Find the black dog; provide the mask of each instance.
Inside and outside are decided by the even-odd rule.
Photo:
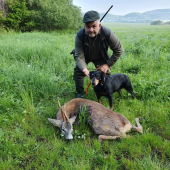
[[[113,98],[112,94],[116,91],[121,95],[121,90],[122,88],[126,89],[132,96],[134,100],[135,96],[135,94],[134,94],[133,90],[129,77],[127,75],[119,73],[120,74],[108,75],[104,75],[104,73],[100,71],[91,71],[90,74],[91,83],[94,87],[94,90],[97,96],[99,104],[100,102],[101,104],[101,99],[100,101],[101,96],[105,96],[108,97],[110,106],[110,109],[113,110]]]

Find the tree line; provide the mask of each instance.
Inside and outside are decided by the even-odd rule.
[[[6,13],[4,14],[1,10],[0,13],[0,23],[1,27],[5,28],[8,30],[12,29],[16,31],[22,31],[22,32],[35,30],[46,31],[60,29],[74,29],[72,30],[78,29],[82,27],[82,15],[81,10],[78,6],[73,5],[72,0],[6,0],[5,5],[8,9]]]
[[[170,21],[168,22],[162,22],[161,20],[157,20],[152,22],[149,24],[154,25],[170,25]]]

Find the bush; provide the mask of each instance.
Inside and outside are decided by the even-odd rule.
[[[170,25],[170,21],[168,22],[164,23]]]
[[[6,2],[8,6],[9,10],[9,12],[6,18],[3,22],[5,26],[9,29],[14,29],[16,31],[28,31],[34,27],[34,22],[31,21],[30,14],[30,10],[29,12],[26,6],[26,1],[24,0],[18,0],[10,1],[12,0],[7,0]]]
[[[3,23],[5,19],[3,15],[2,11],[0,11],[0,27],[4,26],[3,25]]]
[[[152,22],[149,24],[154,25],[162,25],[162,21],[158,20]]]
[[[2,11],[0,11],[0,32],[3,32],[4,26],[3,22],[4,22],[5,19],[2,13]]]
[[[68,0],[60,1],[62,0],[43,0],[39,1],[35,0],[28,0],[27,6],[31,12],[31,16],[32,20],[35,24],[35,28],[39,30],[46,30],[44,31],[59,29],[79,29],[81,26],[82,28],[82,22],[81,13],[80,9],[72,4],[72,1]]]
[[[1,10],[0,13],[0,24],[1,26],[4,19],[2,12]]]
[[[74,30],[78,29],[82,27],[82,23],[81,10],[77,7],[73,5],[71,0],[62,0],[64,1],[58,0],[7,0],[6,3],[8,7],[8,12],[6,19],[4,19],[2,23],[9,29],[13,29],[16,31],[20,31],[24,32],[26,31],[30,31],[34,29],[45,31],[60,29],[70,29]],[[0,14],[0,19],[2,18],[2,14]]]

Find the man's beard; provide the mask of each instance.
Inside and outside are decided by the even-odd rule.
[[[92,38],[96,36],[97,34],[92,33],[94,34],[90,34],[88,33],[87,35]]]

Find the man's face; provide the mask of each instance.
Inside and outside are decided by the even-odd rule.
[[[86,34],[90,37],[95,37],[98,33],[101,27],[101,24],[98,23],[98,21],[94,21],[94,22],[85,23],[84,26]]]

